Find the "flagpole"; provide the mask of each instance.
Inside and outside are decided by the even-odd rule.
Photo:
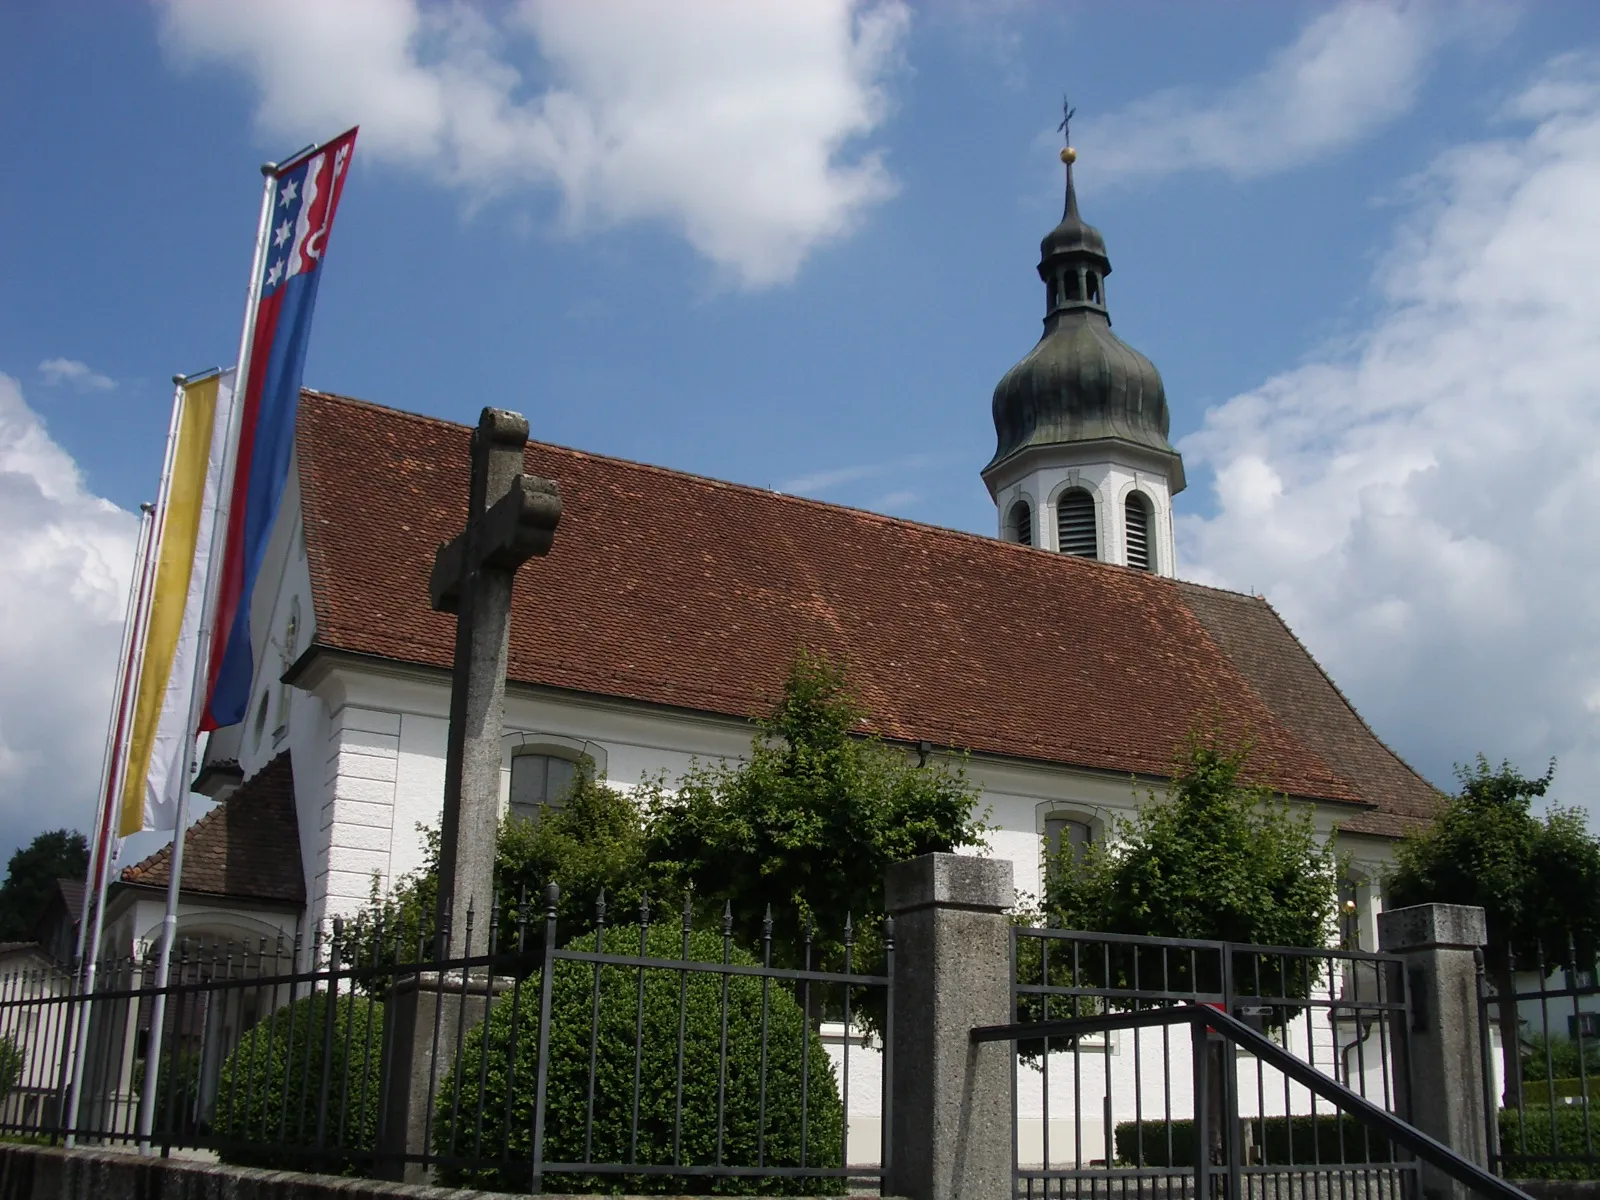
[[[113,789],[124,736],[134,674],[132,663],[140,616],[149,582],[154,504],[141,503],[140,527],[133,571],[130,578],[115,684],[114,703],[109,716],[99,784],[95,838],[86,872],[84,900],[77,915],[77,933],[73,959],[78,996],[92,999],[103,909],[102,877],[106,874]],[[63,1064],[70,1062],[71,1079],[65,1130],[65,1145],[73,1145],[82,1077],[84,1045],[88,1027],[88,1012],[82,1003],[74,1006],[69,1035],[73,1052],[63,1058]],[[89,936],[88,908],[98,899],[93,937]]]
[[[177,791],[169,879],[155,982],[145,1074],[139,1109],[139,1153],[150,1154],[156,1094],[159,1082],[161,1045],[172,951],[175,939],[187,819],[190,771],[200,721],[207,699],[211,645],[221,578],[221,562],[226,544],[244,396],[250,381],[250,356],[276,192],[277,166],[272,162],[261,165],[264,187],[237,365],[227,419],[226,453],[218,486],[207,564],[205,600],[198,632],[190,710],[182,744],[184,758],[182,769],[172,772],[171,786]]]

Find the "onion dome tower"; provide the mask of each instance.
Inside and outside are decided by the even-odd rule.
[[[1060,152],[1066,171],[1064,217],[1042,241],[1038,272],[1046,287],[1044,330],[1038,344],[999,381],[992,400],[998,448],[981,474],[998,508],[1001,536],[1007,540],[1170,576],[1175,573],[1171,497],[1186,486],[1181,457],[1168,440],[1169,413],[1161,377],[1154,364],[1111,332],[1104,285],[1111,268],[1102,234],[1080,217],[1073,176],[1076,153],[1069,145]]]

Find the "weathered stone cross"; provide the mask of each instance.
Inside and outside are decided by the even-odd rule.
[[[519,414],[486,406],[472,435],[468,525],[462,534],[438,549],[429,585],[432,608],[457,614],[457,621],[441,832],[436,929],[451,928],[450,945],[436,948],[454,958],[475,954],[485,945],[492,900],[512,594],[516,570],[531,557],[548,554],[562,511],[556,483],[521,473],[529,423]],[[466,943],[466,913],[477,911],[472,947]]]

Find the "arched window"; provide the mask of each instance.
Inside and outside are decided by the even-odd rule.
[[[1011,539],[1020,545],[1033,546],[1032,520],[1031,509],[1025,501],[1018,501],[1011,508],[1008,522]]]
[[[537,820],[543,809],[558,809],[564,806],[576,774],[577,762],[572,759],[546,753],[515,753],[512,759],[510,791],[510,807],[513,815],[526,819]]]
[[[1058,533],[1058,545],[1061,553],[1094,559],[1099,559],[1094,499],[1089,492],[1081,488],[1072,488],[1062,493],[1057,503]]]
[[[1127,565],[1136,569],[1147,571],[1152,569],[1153,564],[1149,541],[1150,511],[1148,500],[1138,492],[1130,492],[1125,503]]]
[[[1099,273],[1089,271],[1086,275],[1087,298],[1090,303],[1098,305],[1102,304],[1101,285]]]
[[[1084,817],[1066,814],[1056,814],[1046,818],[1044,827],[1045,847],[1048,857],[1053,861],[1065,855],[1073,862],[1081,861],[1094,841],[1093,828]]]

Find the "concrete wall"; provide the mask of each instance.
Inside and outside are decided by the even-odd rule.
[[[106,1151],[70,1150],[0,1143],[0,1200],[355,1200],[360,1197],[400,1200],[475,1200],[479,1197],[501,1197],[505,1194],[232,1167]],[[563,1199],[545,1192],[549,1200]]]

